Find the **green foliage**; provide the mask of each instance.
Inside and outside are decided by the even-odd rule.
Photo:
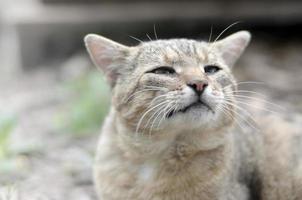
[[[0,160],[2,160],[8,157],[9,153],[8,146],[8,139],[15,125],[15,118],[10,116],[2,115],[0,113]]]
[[[10,173],[16,174],[14,173],[19,172],[24,169],[26,163],[26,159],[22,159],[21,152],[16,151],[16,150],[11,148],[9,139],[11,134],[13,130],[16,126],[17,125],[17,121],[15,117],[13,116],[2,113],[0,113],[0,177],[4,174],[6,175]],[[4,181],[2,180],[0,179],[0,181]]]
[[[76,136],[82,136],[87,134],[92,133],[99,129],[104,118],[107,113],[109,108],[110,96],[109,88],[106,83],[104,77],[98,72],[94,71],[77,78],[69,83],[67,88],[74,94],[73,98],[70,103],[66,111],[59,119],[60,126],[64,128],[64,132],[68,132],[73,134]]]

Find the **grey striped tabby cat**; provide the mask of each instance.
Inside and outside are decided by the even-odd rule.
[[[159,40],[141,43],[137,46],[128,47],[92,33],[85,37],[85,43],[93,61],[104,73],[112,89],[112,106],[103,127],[98,147],[94,173],[96,188],[100,200],[292,200],[302,200],[302,164],[297,153],[299,149],[296,141],[300,134],[277,116],[273,116],[254,113],[254,118],[257,123],[258,129],[240,114],[244,109],[238,104],[240,93],[237,89],[237,84],[231,69],[250,41],[250,32],[241,31],[214,42],[208,42],[184,39]]]

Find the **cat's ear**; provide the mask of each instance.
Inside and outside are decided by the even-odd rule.
[[[107,79],[111,85],[112,86],[114,85],[119,73],[120,62],[127,56],[130,50],[130,48],[106,38],[95,34],[88,34],[84,39],[85,44],[88,52],[89,52],[91,58],[95,65],[103,71],[106,76]]]
[[[213,44],[218,53],[220,53],[221,56],[226,65],[232,68],[235,63],[248,45],[251,38],[251,34],[247,31],[240,31],[238,32],[233,34]]]

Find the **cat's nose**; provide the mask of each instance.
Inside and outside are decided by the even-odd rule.
[[[194,80],[187,83],[187,85],[194,90],[194,93],[195,91],[197,95],[200,96],[208,85],[208,82],[204,80]]]

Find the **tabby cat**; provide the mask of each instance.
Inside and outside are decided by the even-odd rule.
[[[108,115],[104,123],[98,147],[94,171],[94,178],[99,200],[302,200],[302,168],[297,139],[301,138],[298,132],[276,115],[254,114],[254,118],[257,123],[257,128],[247,119],[240,120],[243,108],[239,106],[236,97],[241,93],[236,90],[238,85],[232,73],[232,68],[250,41],[251,35],[246,31],[240,31],[220,40],[211,42],[183,39],[158,40],[141,43],[137,46],[129,47],[95,34],[90,34],[85,37],[85,44],[94,63],[104,72],[112,90],[112,104]]]

